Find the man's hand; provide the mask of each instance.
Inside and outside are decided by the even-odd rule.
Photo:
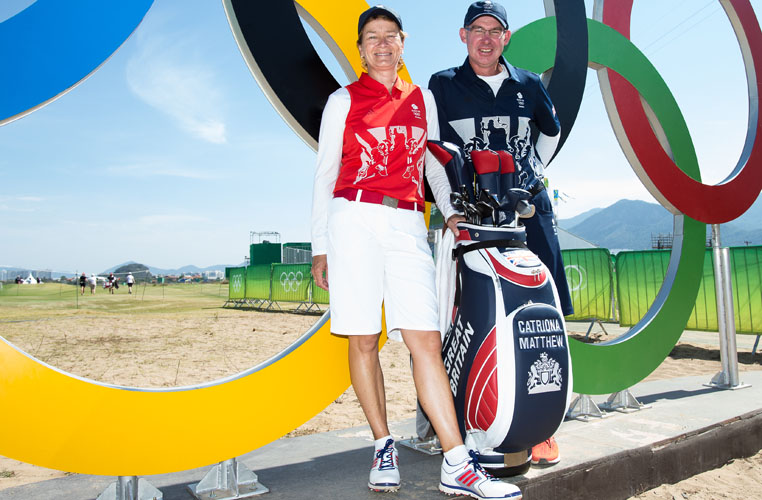
[[[464,222],[467,220],[462,215],[456,214],[449,217],[446,224],[443,228],[443,233],[448,227],[456,238],[459,236],[459,231],[457,227],[457,222]]]
[[[327,264],[327,255],[324,254],[313,256],[311,272],[314,279],[315,284],[328,292],[328,282],[327,275],[328,277]]]

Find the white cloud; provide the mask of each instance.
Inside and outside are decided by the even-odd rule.
[[[21,12],[36,2],[36,0],[4,0],[0,8],[0,22],[3,22]]]
[[[202,180],[207,180],[219,178],[208,171],[201,171],[158,162],[145,162],[147,163],[124,165],[114,165],[105,169],[107,173],[117,176],[142,178],[149,177],[173,177]]]
[[[169,225],[188,224],[207,223],[211,220],[205,217],[185,215],[157,214],[155,215],[151,215],[143,216],[138,219],[138,224],[149,225]]]
[[[20,195],[11,196],[5,195],[0,195],[0,201],[5,202],[10,201],[33,202],[40,202],[44,201],[44,198],[36,196]]]
[[[36,206],[29,206],[29,203],[37,203],[42,202],[46,199],[40,197],[32,196],[4,196],[0,195],[0,211],[15,212],[33,212],[37,211]]]
[[[636,180],[632,182],[614,182],[607,180],[581,179],[576,182],[568,182],[561,186],[550,185],[551,189],[557,188],[567,196],[567,201],[560,201],[558,208],[558,218],[569,218],[594,208],[605,208],[623,199],[641,200],[653,203],[658,203],[650,194],[645,187]],[[552,190],[550,194],[552,201]]]
[[[0,205],[0,210],[11,212],[22,213],[30,213],[35,212],[38,210],[31,208],[27,208],[9,207],[5,205],[1,206]]]
[[[203,64],[192,60],[188,43],[167,37],[155,35],[148,38],[138,37],[138,52],[129,60],[126,71],[129,87],[139,98],[172,118],[182,129],[196,137],[215,144],[226,143],[226,127],[222,117],[223,97],[219,89],[221,85],[216,79],[212,70]]]

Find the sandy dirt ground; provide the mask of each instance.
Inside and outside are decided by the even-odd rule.
[[[25,351],[58,368],[83,377],[114,384],[142,387],[167,387],[191,385],[238,373],[271,357],[293,342],[317,321],[318,316],[219,309],[192,312],[154,314],[136,321],[134,315],[93,313],[79,316],[1,323],[2,336]],[[741,459],[673,485],[665,485],[636,497],[646,499],[743,499],[759,497],[762,486],[762,454],[746,459]],[[401,420],[415,416],[415,391],[409,368],[409,356],[403,343],[390,342],[380,351],[387,389],[389,421]],[[647,380],[696,375],[712,375],[720,370],[719,351],[711,346],[681,343]],[[290,433],[289,437],[362,425],[366,423],[353,389],[349,389],[318,415]],[[28,465],[0,456],[0,490],[19,485],[63,476],[67,473]],[[740,371],[762,369],[761,354],[752,359],[751,352],[741,350],[739,354]]]

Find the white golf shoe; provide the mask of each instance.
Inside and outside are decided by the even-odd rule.
[[[370,472],[368,486],[371,490],[379,492],[388,492],[397,491],[400,486],[400,477],[398,465],[399,460],[397,451],[394,444],[394,440],[390,438],[386,442],[383,448],[375,450],[373,457],[373,464]]]
[[[442,463],[439,490],[450,495],[467,495],[480,500],[506,499],[517,500],[522,498],[522,493],[517,486],[500,480],[493,477],[479,464],[478,457],[473,451],[469,451],[469,458],[457,464],[450,464],[445,457]]]

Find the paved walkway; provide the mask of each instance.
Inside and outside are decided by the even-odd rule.
[[[522,487],[526,499],[585,498],[622,499],[664,482],[672,482],[721,465],[731,458],[750,455],[762,448],[762,370],[741,373],[741,381],[752,386],[739,390],[716,390],[703,385],[711,377],[705,376],[678,378],[641,383],[632,388],[632,393],[650,408],[627,414],[615,412],[606,417],[588,422],[566,421],[556,435],[562,454],[562,463],[552,467],[531,469],[526,475],[509,479]],[[367,426],[279,440],[243,456],[239,460],[258,474],[260,482],[271,490],[262,499],[369,499],[380,500],[379,494],[368,491],[366,484],[371,457],[371,438]],[[116,478],[82,475],[75,475],[0,491],[0,499],[71,500],[94,499]],[[397,494],[382,497],[421,500],[447,498],[436,490],[441,458],[399,447],[403,486]],[[148,481],[162,491],[165,500],[191,500],[185,485],[201,481],[208,468],[147,477]],[[401,438],[414,436],[415,422],[411,419],[392,424],[392,433]],[[717,333],[686,332],[684,340],[716,346]],[[596,403],[605,402],[606,396],[595,396]],[[739,336],[739,349],[744,338],[755,339],[750,336]],[[168,454],[172,450],[155,450]]]

